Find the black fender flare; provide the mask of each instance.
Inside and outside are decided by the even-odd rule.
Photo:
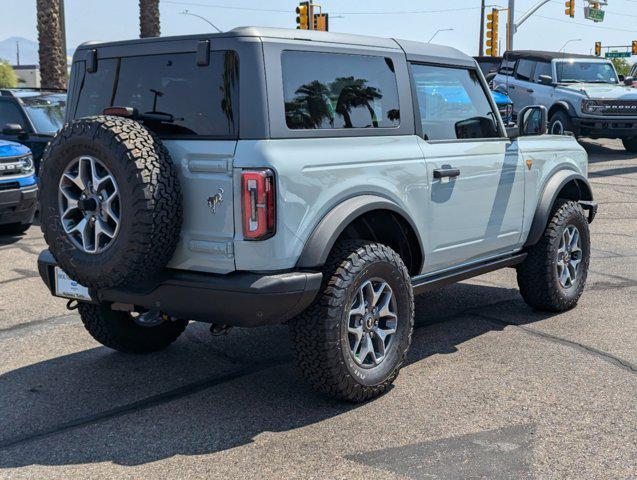
[[[566,100],[559,100],[553,104],[549,110],[549,122],[550,120],[550,116],[556,111],[560,109],[564,109],[572,117],[577,116],[575,108]]]
[[[539,199],[527,239],[524,247],[529,247],[535,245],[540,239],[548,223],[550,214],[559,194],[566,184],[575,180],[579,190],[579,200],[588,203],[592,202],[593,198],[591,187],[586,177],[572,170],[565,169],[555,172],[547,182]]]
[[[386,198],[374,195],[367,194],[350,198],[337,205],[324,216],[314,229],[307,240],[297,263],[296,268],[313,268],[322,267],[326,262],[329,254],[341,233],[358,217],[373,210],[388,210],[400,216],[410,225],[418,240],[423,262],[425,254],[421,237],[415,224],[409,215],[396,203]]]

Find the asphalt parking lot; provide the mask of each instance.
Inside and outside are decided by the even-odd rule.
[[[416,328],[409,361],[389,394],[358,407],[316,397],[296,372],[286,326],[254,330],[233,329],[227,337],[211,337],[205,324],[192,324],[176,344],[164,352],[142,357],[119,354],[96,344],[85,331],[76,313],[67,311],[63,300],[51,298],[36,273],[36,257],[45,246],[39,227],[32,227],[24,237],[0,237],[0,478],[257,478],[521,479],[528,478],[637,479],[637,156],[627,154],[616,141],[584,142],[590,156],[591,183],[600,208],[592,229],[593,255],[587,288],[578,308],[557,316],[532,311],[520,299],[513,270],[496,272],[417,298]]]

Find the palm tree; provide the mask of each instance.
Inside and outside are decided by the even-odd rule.
[[[37,0],[37,21],[41,83],[42,88],[53,88],[64,89],[67,85],[67,61],[66,57],[63,18],[63,0]]]
[[[382,95],[378,89],[367,85],[367,80],[363,79],[355,79],[352,77],[339,77],[329,86],[334,94],[338,94],[338,99],[335,111],[342,116],[345,124],[345,128],[352,128],[351,111],[356,108],[365,107],[370,114],[371,126],[378,127],[379,123],[372,105],[373,102],[382,98]]]
[[[160,37],[160,23],[159,0],[139,0],[140,22],[140,38],[153,37]]]

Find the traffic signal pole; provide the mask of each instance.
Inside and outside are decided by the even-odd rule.
[[[485,4],[485,0],[481,0],[481,21],[480,25],[479,48],[479,56],[484,56],[484,38],[485,10],[486,6]]]

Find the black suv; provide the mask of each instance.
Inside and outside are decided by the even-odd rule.
[[[65,91],[30,89],[0,89],[0,139],[21,143],[30,148],[33,154],[37,172],[44,149],[48,143],[64,123],[67,96]]]

